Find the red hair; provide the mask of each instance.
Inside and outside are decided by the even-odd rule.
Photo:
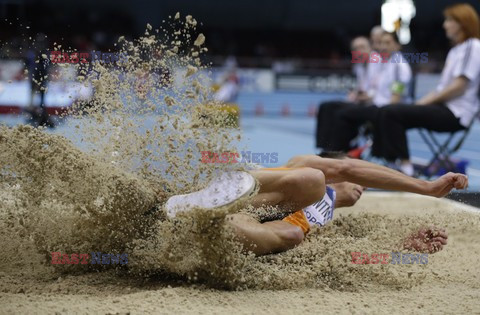
[[[480,20],[478,15],[476,11],[470,4],[464,3],[460,3],[447,7],[444,11],[444,16],[454,19],[458,23],[460,24],[463,32],[462,42],[470,38],[480,38]]]

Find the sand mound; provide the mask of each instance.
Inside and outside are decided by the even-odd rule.
[[[43,258],[25,254],[27,249],[22,247],[23,257],[16,260],[16,265],[6,268],[2,260],[1,288],[0,301],[4,312],[29,313],[34,310],[43,313],[55,311],[62,312],[92,312],[115,313],[139,312],[146,313],[173,313],[226,312],[295,313],[321,307],[323,313],[345,313],[400,310],[419,312],[473,313],[480,309],[480,272],[475,267],[480,252],[478,232],[479,218],[478,214],[462,212],[458,206],[426,197],[412,198],[411,194],[385,197],[367,193],[358,205],[350,209],[336,211],[338,216],[324,231],[314,231],[303,245],[283,254],[260,257],[244,256],[233,263],[223,262],[236,268],[229,276],[243,274],[244,282],[250,289],[235,292],[211,289],[202,278],[192,283],[186,278],[163,272],[150,273],[144,277],[123,272],[113,271],[60,274],[49,265],[40,263]],[[446,226],[449,233],[449,244],[442,252],[428,256],[428,263],[424,265],[356,265],[351,263],[350,251],[375,252],[390,252],[397,249],[395,245],[400,237],[423,222]],[[232,248],[217,248],[227,256],[232,256]],[[402,208],[412,213],[405,217]]]

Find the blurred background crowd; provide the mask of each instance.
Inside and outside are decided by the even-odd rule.
[[[27,37],[44,32],[51,42],[62,42],[64,47],[70,46],[80,50],[102,50],[114,49],[113,45],[120,35],[132,38],[144,32],[146,23],[158,25],[169,16],[179,12],[192,15],[202,24],[201,29],[208,39],[209,57],[214,66],[222,65],[228,57],[235,56],[240,67],[271,68],[281,71],[336,69],[348,69],[350,65],[350,40],[356,36],[369,34],[371,27],[382,23],[382,7],[389,1],[377,0],[364,2],[345,0],[339,2],[302,0],[252,1],[228,1],[212,0],[199,2],[191,0],[177,1],[173,0],[153,1],[115,1],[111,0],[97,1],[88,0],[76,1],[42,0],[1,0],[0,5],[1,30],[0,39],[3,45],[0,52],[2,58],[23,58],[28,45]],[[404,51],[429,51],[428,70],[439,70],[450,45],[445,39],[441,26],[443,22],[442,9],[453,1],[439,0],[397,1],[400,6],[413,5],[410,24],[411,38],[405,45]],[[466,1],[478,7],[478,1]],[[29,29],[18,27],[23,22]]]

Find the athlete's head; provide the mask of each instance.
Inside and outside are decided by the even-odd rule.
[[[479,17],[475,9],[470,4],[464,3],[457,4],[447,7],[444,11],[445,20],[443,24],[447,38],[454,42],[456,44],[460,43],[470,38],[480,38],[480,26]]]

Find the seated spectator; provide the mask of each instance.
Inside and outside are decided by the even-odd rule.
[[[320,105],[317,116],[316,142],[316,146],[326,151],[332,151],[330,146],[334,122],[332,118],[337,112],[345,108],[353,106],[363,103],[371,97],[374,93],[376,88],[374,84],[381,65],[374,63],[369,63],[369,58],[364,58],[361,63],[354,63],[352,70],[355,75],[357,83],[356,89],[350,92],[346,101],[334,101],[326,102]],[[369,56],[373,53],[369,41],[366,37],[361,36],[353,39],[351,44],[352,58],[354,53]]]
[[[413,175],[414,171],[410,158],[406,136],[406,130],[413,128],[422,128],[439,132],[454,132],[465,128],[471,122],[479,108],[478,92],[480,83],[480,26],[478,14],[470,4],[457,4],[446,8],[444,12],[445,19],[443,25],[448,39],[452,41],[454,47],[449,51],[439,84],[436,89],[410,106],[391,105],[383,107],[379,112],[376,127],[382,132],[375,134],[372,155],[386,159],[391,163],[397,162],[396,166],[407,175]]]
[[[331,128],[329,138],[321,138],[322,148],[334,151],[348,152],[351,148],[351,141],[357,136],[359,127],[368,122],[374,123],[376,119],[380,107],[394,103],[407,102],[409,98],[408,88],[412,77],[411,69],[408,63],[404,62],[403,58],[400,52],[401,48],[398,38],[395,33],[384,32],[381,38],[381,60],[376,60],[380,63],[372,63],[380,68],[378,73],[374,77],[370,79],[370,85],[375,86],[375,90],[372,96],[367,95],[362,99],[363,103],[345,106],[328,118],[331,123]],[[370,60],[374,61],[377,59],[372,57]]]

